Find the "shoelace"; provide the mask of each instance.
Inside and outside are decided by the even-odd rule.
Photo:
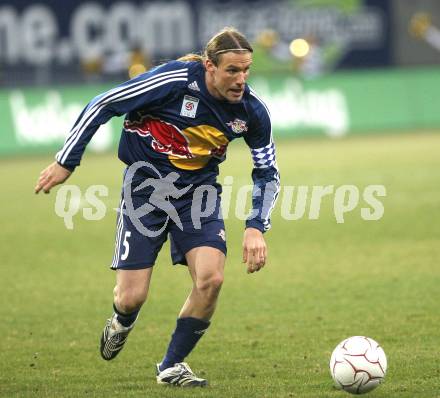
[[[189,369],[182,365],[180,365],[178,366],[182,369],[181,370],[179,374],[181,376],[187,375],[194,376],[193,372]]]

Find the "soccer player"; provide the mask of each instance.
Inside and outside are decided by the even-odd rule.
[[[117,224],[115,252],[111,268],[116,270],[116,286],[114,290],[113,315],[108,319],[101,337],[101,355],[106,361],[115,358],[121,350],[136,322],[141,307],[146,300],[154,263],[159,251],[169,234],[173,264],[186,264],[193,282],[192,289],[181,310],[167,350],[161,362],[156,365],[157,383],[181,386],[205,386],[207,381],[195,375],[184,361],[210,325],[223,280],[226,249],[224,225],[220,209],[221,186],[217,183],[218,165],[224,160],[227,144],[237,138],[243,138],[249,147],[254,165],[252,176],[254,182],[252,215],[246,222],[243,241],[243,259],[249,274],[258,271],[265,265],[267,253],[263,233],[270,228],[270,217],[279,189],[279,176],[276,164],[269,111],[259,97],[246,83],[252,62],[252,47],[244,36],[234,28],[225,28],[214,36],[207,44],[203,55],[189,54],[177,60],[163,64],[93,99],[81,113],[54,162],[40,174],[35,191],[48,193],[53,187],[64,182],[79,164],[86,146],[99,126],[114,116],[126,114],[119,146],[119,157],[127,166],[124,176],[122,196]],[[214,201],[208,201],[209,194],[198,197],[195,205],[196,192],[205,186],[215,189]],[[199,223],[194,221],[194,208],[204,209]],[[144,209],[144,214],[133,217],[139,208]]]

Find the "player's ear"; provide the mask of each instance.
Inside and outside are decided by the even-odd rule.
[[[205,59],[204,62],[204,64],[206,71],[211,72],[211,73],[215,71],[216,67],[216,65],[209,59]]]

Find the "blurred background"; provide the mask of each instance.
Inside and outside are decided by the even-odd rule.
[[[437,107],[439,95],[437,87],[440,82],[440,2],[433,0],[355,0],[217,1],[158,1],[72,0],[0,1],[0,156],[31,152],[50,153],[62,143],[77,115],[89,100],[99,93],[146,70],[152,66],[192,51],[201,51],[211,35],[226,25],[234,26],[246,34],[255,46],[254,63],[251,84],[272,110],[275,135],[289,137],[316,135],[341,136],[349,134],[434,130],[440,128],[440,114]],[[115,120],[102,128],[92,141],[91,149],[101,151],[114,147],[120,135],[120,121]]]

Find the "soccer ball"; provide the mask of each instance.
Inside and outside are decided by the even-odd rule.
[[[386,373],[387,367],[387,360],[384,351],[376,341],[370,338],[362,336],[355,336],[346,339],[336,346],[331,356],[330,363],[330,372],[337,388],[353,394],[361,394],[369,392],[378,386],[382,381]]]

